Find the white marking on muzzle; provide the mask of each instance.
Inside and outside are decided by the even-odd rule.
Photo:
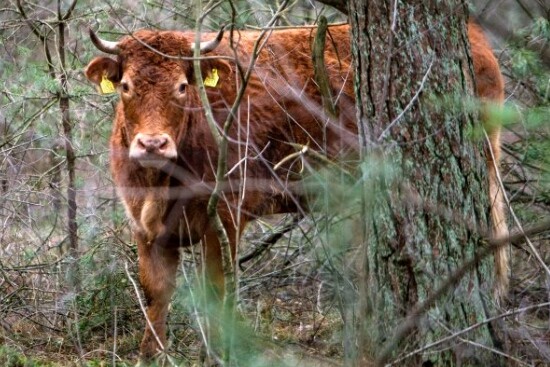
[[[156,168],[159,169],[166,165],[169,161],[177,158],[177,152],[176,145],[173,139],[166,133],[152,134],[138,133],[134,138],[130,146],[129,155],[130,159],[137,160],[142,167]]]

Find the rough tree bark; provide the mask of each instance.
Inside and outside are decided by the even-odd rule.
[[[365,187],[362,247],[364,256],[360,266],[359,305],[355,312],[355,340],[347,343],[347,365],[381,365],[496,314],[491,294],[492,260],[485,260],[443,293],[427,312],[412,319],[414,327],[398,336],[400,328],[415,306],[429,299],[444,281],[483,245],[489,222],[488,187],[482,141],[473,139],[471,131],[481,126],[474,112],[469,112],[462,100],[473,95],[473,79],[466,32],[467,6],[463,0],[430,1],[348,0],[348,11],[352,34],[359,130],[365,162],[381,161],[392,173],[376,175]],[[417,353],[401,361],[399,365],[478,366],[502,364],[498,355],[478,346],[501,349],[502,342],[493,324],[488,323],[437,348]]]

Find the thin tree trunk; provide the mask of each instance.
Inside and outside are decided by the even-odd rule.
[[[61,1],[58,2],[58,51],[61,68],[59,76],[61,87],[60,91],[59,104],[65,141],[65,149],[68,179],[67,194],[68,209],[67,218],[69,245],[71,256],[76,259],[78,247],[78,235],[77,212],[75,181],[75,162],[76,160],[73,146],[72,131],[72,123],[70,115],[70,102],[68,92],[65,53],[65,22],[76,4],[76,0],[72,4],[71,8],[65,16],[61,11]],[[78,273],[77,268],[73,266],[71,273],[71,282],[73,286],[78,287]]]
[[[59,106],[61,114],[61,122],[64,134],[68,180],[67,193],[67,202],[68,206],[67,219],[67,227],[69,242],[69,250],[73,258],[76,258],[78,246],[78,228],[76,216],[77,210],[75,183],[75,163],[76,159],[73,146],[72,135],[72,124],[70,116],[70,98],[68,92],[66,65],[65,57],[66,53],[65,32],[66,24],[77,4],[77,0],[73,0],[66,10],[64,15],[61,9],[62,5],[62,0],[57,0],[57,21],[58,37],[56,40],[57,52],[59,59],[60,70],[56,73],[54,60],[50,51],[49,40],[46,34],[42,32],[28,16],[20,0],[17,0],[16,5],[21,15],[32,31],[39,39],[43,45],[48,67],[48,73],[52,79],[59,79],[60,84],[59,99]],[[75,268],[70,270],[71,285],[77,287],[77,273]],[[53,190],[56,190],[60,180],[56,167],[52,181]],[[53,205],[53,210],[57,210],[60,205],[56,193],[55,193]],[[55,153],[53,151],[51,158],[54,158]],[[52,159],[52,164],[56,160]]]
[[[463,1],[393,1],[349,0],[349,9],[356,74],[355,78],[360,138],[364,160],[376,166],[377,174],[365,184],[362,238],[363,257],[360,265],[359,304],[354,343],[345,344],[357,346],[357,359],[347,365],[383,365],[399,355],[423,346],[495,314],[491,293],[492,261],[486,260],[456,283],[456,288],[446,290],[426,313],[413,318],[415,325],[402,335],[397,335],[403,321],[417,305],[429,299],[443,282],[482,246],[489,222],[487,174],[482,153],[483,141],[475,141],[468,132],[480,127],[475,115],[469,112],[462,101],[473,95],[472,68],[467,53],[468,40],[465,29],[467,6]],[[497,355],[468,343],[453,339],[441,352],[416,353],[400,365],[460,365],[464,366],[497,365],[501,363]],[[501,343],[495,334],[492,324],[487,324],[466,335],[465,339],[496,349],[501,349]],[[345,355],[356,356],[353,350]]]

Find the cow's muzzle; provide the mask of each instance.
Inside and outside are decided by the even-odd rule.
[[[140,165],[144,167],[161,168],[169,161],[177,158],[177,152],[176,145],[173,139],[166,133],[156,134],[150,134],[138,133],[133,140],[130,146],[129,156],[130,158],[138,161]]]

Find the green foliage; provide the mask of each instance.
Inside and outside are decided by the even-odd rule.
[[[115,329],[115,324],[122,325],[123,330],[127,327],[141,328],[140,317],[136,319],[135,315],[140,315],[140,311],[136,309],[137,301],[135,297],[134,290],[129,282],[124,270],[125,264],[120,260],[127,257],[135,258],[135,254],[131,252],[126,254],[119,248],[108,243],[100,243],[80,257],[79,270],[81,274],[81,291],[76,294],[74,308],[80,314],[77,325],[80,338],[88,339],[93,335],[107,335],[111,336]],[[132,320],[139,321],[132,325]]]
[[[528,128],[535,129],[549,126],[548,125],[548,121],[550,114],[550,105],[548,106],[536,106],[531,108],[527,110],[525,117],[525,123]]]
[[[511,61],[512,61],[512,71],[519,77],[527,77],[532,75],[533,70],[540,70],[539,59],[536,52],[530,50],[524,49],[519,49],[515,51]]]
[[[86,361],[84,365],[86,366],[84,367],[130,367],[134,365],[131,363],[126,363],[122,361],[117,361],[113,364],[111,361],[107,362],[107,361],[103,359],[98,359],[100,360],[94,360]]]
[[[46,362],[42,361],[32,358],[30,358],[14,349],[9,347],[5,345],[0,345],[0,364],[4,367],[57,367],[61,365],[53,362]]]
[[[548,178],[548,173],[550,169],[550,131],[549,127],[550,105],[550,67],[541,61],[541,51],[544,44],[550,43],[550,21],[546,18],[541,16],[534,18],[532,23],[516,31],[514,39],[509,43],[507,51],[509,56],[510,72],[510,77],[514,87],[510,105],[515,109],[514,120],[510,128],[517,140],[506,146],[514,160],[521,168],[521,174],[513,168],[510,173],[512,183],[508,185],[511,197],[519,200],[516,209],[518,214],[525,223],[533,223],[541,218],[541,214],[528,203],[550,203],[550,182]],[[529,200],[525,195],[526,191],[533,195]]]
[[[550,42],[550,20],[542,17],[537,17],[532,24],[517,31],[517,37],[515,41],[510,44],[511,64],[511,69],[516,79],[524,79],[532,82],[536,90],[536,94],[544,106],[550,104],[550,69],[541,62],[540,53],[541,46],[536,46]]]

